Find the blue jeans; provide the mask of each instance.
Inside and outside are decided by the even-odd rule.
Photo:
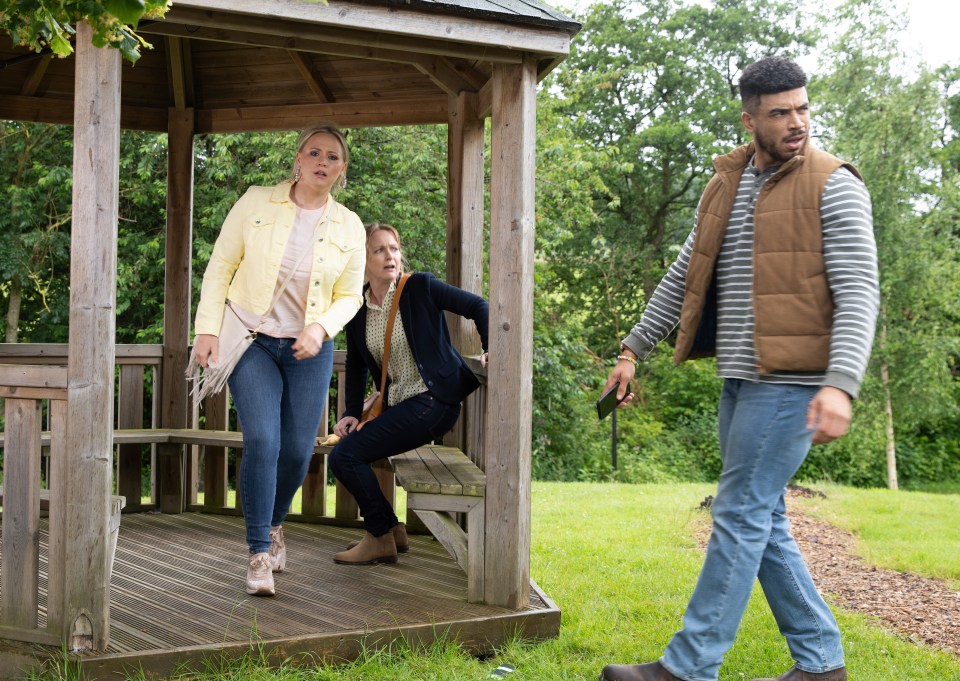
[[[329,466],[337,478],[356,499],[367,531],[376,537],[385,534],[398,523],[394,510],[382,492],[377,478],[370,465],[374,461],[408,451],[432,441],[449,431],[456,422],[460,412],[460,404],[451,405],[441,402],[428,393],[421,393],[383,411],[381,415],[364,425],[361,430],[354,430],[339,442],[330,453]]]
[[[829,608],[818,593],[790,531],[784,502],[785,486],[800,467],[810,449],[812,432],[806,429],[806,411],[818,388],[814,386],[758,383],[729,379],[724,382],[719,411],[719,430],[723,469],[712,508],[713,526],[703,567],[683,620],[683,629],[673,636],[660,663],[673,674],[688,681],[715,681],[724,655],[732,645],[752,590],[757,577],[798,669],[818,674],[844,666],[839,628]]]
[[[280,525],[287,514],[294,496],[305,479],[322,419],[333,367],[333,341],[326,341],[316,356],[301,360],[294,359],[292,347],[296,339],[272,337],[260,334],[239,361],[228,381],[243,433],[243,451],[238,486],[246,527],[246,539],[251,553],[268,552],[271,542],[269,537],[270,527]]]

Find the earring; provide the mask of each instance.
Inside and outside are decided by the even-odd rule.
[[[294,178],[294,182],[298,182],[301,178],[302,172],[300,166],[298,165],[295,172]]]
[[[336,185],[338,189],[343,190],[347,185],[347,179],[345,174],[342,174],[338,179]]]

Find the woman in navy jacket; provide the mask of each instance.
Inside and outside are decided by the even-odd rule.
[[[399,233],[390,225],[376,223],[367,227],[366,285],[363,306],[346,327],[347,346],[345,396],[346,410],[333,432],[342,439],[330,453],[330,469],[357,500],[366,530],[364,537],[333,557],[337,563],[353,565],[396,562],[398,553],[408,550],[406,531],[384,494],[370,465],[373,461],[404,452],[433,441],[450,430],[460,415],[460,402],[480,384],[451,342],[444,311],[452,312],[474,321],[485,351],[488,346],[488,303],[482,298],[442,282],[429,273],[417,273],[410,276],[400,297],[388,363],[387,386],[375,386],[384,392],[384,412],[358,430],[369,372],[377,385],[380,381],[385,331],[397,283],[403,270]],[[487,352],[480,359],[485,367]]]

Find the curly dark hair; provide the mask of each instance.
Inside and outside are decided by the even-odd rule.
[[[792,60],[784,57],[771,55],[763,58],[747,66],[743,71],[739,81],[739,88],[743,110],[749,110],[754,108],[759,104],[760,96],[766,94],[772,94],[805,87],[808,81],[806,75],[800,66]]]

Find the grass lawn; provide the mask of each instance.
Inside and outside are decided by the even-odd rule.
[[[695,510],[705,496],[714,492],[714,485],[631,485],[575,483],[533,483],[532,576],[563,611],[560,637],[540,644],[510,643],[494,659],[480,660],[461,653],[454,645],[437,645],[427,650],[371,651],[355,663],[334,667],[265,669],[254,659],[201,677],[203,681],[359,680],[434,681],[486,679],[501,662],[517,668],[505,677],[509,681],[595,680],[606,662],[646,662],[657,658],[679,624],[703,558],[690,534],[694,525],[708,520],[705,512]],[[829,498],[808,501],[811,513],[863,534],[862,551],[869,560],[934,576],[959,579],[957,523],[960,497],[954,495],[813,486],[826,490]],[[870,624],[865,617],[835,610],[841,626],[851,679],[865,681],[960,681],[960,658],[907,642]],[[777,676],[792,664],[785,644],[758,588],[751,600],[736,641],[720,670],[720,681],[745,681],[755,677]]]
[[[822,484],[820,488],[829,496],[827,500],[812,498],[803,500],[806,510],[812,516],[853,532],[860,540],[858,554],[871,564],[897,571],[906,571],[925,576],[947,580],[956,591],[960,588],[960,495],[917,491],[907,492],[882,489],[859,489]]]

